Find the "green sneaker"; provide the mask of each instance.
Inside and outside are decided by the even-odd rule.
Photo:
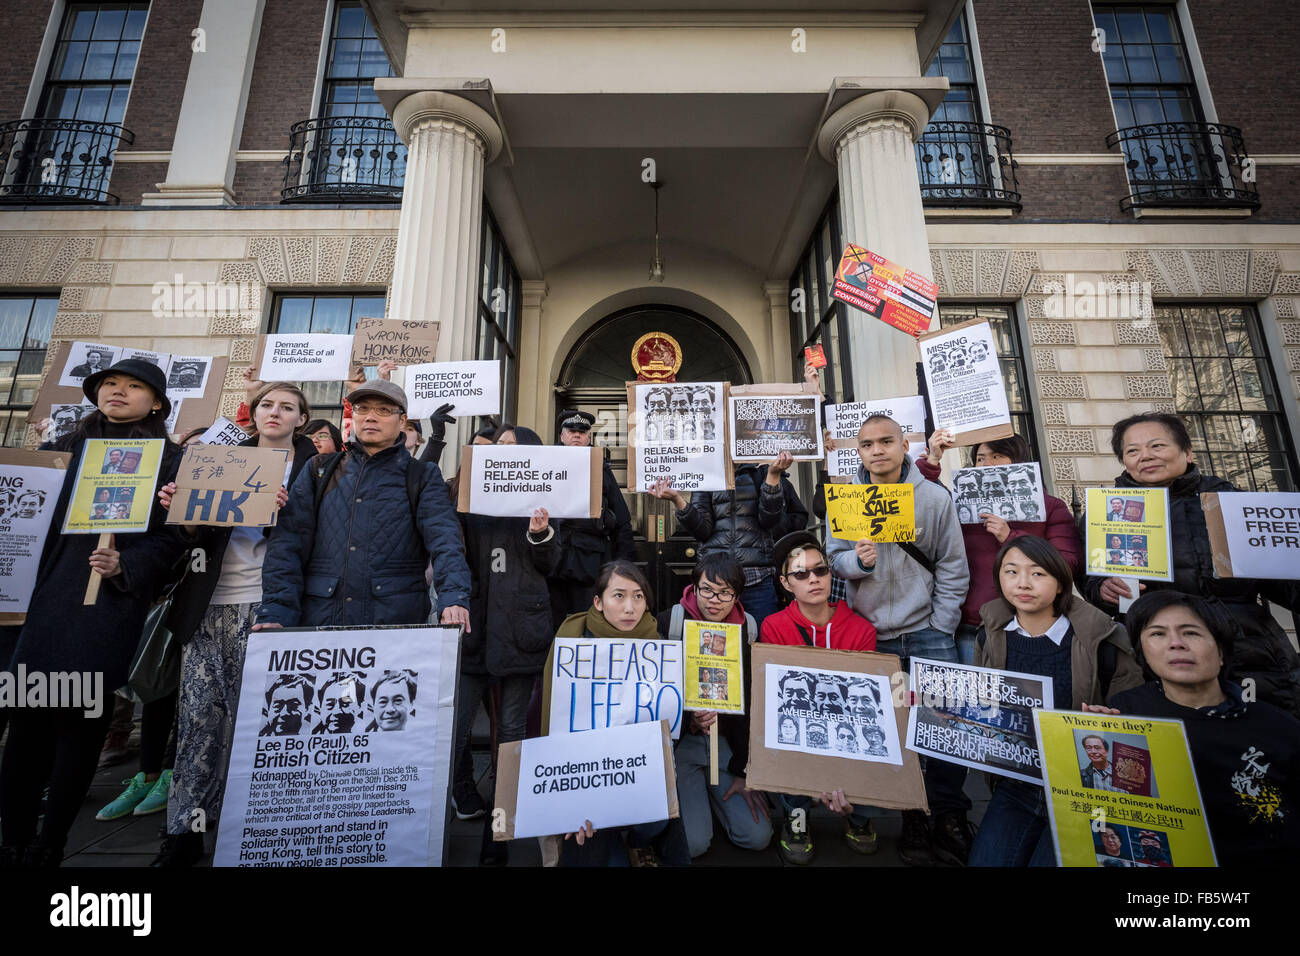
[[[859,827],[850,818],[846,823],[845,840],[850,849],[862,855],[872,855],[876,853],[878,848],[878,839],[869,820]]]
[[[144,772],[139,772],[132,779],[122,781],[128,788],[96,814],[96,819],[102,821],[111,821],[131,814],[134,809],[146,798],[154,784],[145,780]]]
[[[162,771],[159,777],[153,784],[148,794],[135,808],[133,812],[135,816],[142,816],[161,811],[166,809],[168,802],[171,781],[173,772],[170,768]]]
[[[814,856],[814,846],[810,835],[806,829],[796,835],[788,820],[784,826],[778,844],[779,853],[783,861],[788,864],[801,866],[810,864]]]

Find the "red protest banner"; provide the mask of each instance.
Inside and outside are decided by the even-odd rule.
[[[915,337],[929,330],[936,309],[937,287],[933,281],[863,248],[850,243],[846,247],[838,266],[832,296]]]

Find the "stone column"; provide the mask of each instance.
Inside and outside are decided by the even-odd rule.
[[[520,321],[518,347],[518,409],[514,420],[518,424],[533,428],[546,441],[550,441],[551,426],[545,425],[554,419],[554,392],[544,371],[549,373],[549,361],[544,361],[541,350],[542,303],[549,291],[545,280],[523,280],[521,284]]]
[[[771,372],[762,377],[762,381],[783,382],[789,380],[802,381],[801,373],[792,375],[792,337],[790,333],[791,316],[790,309],[789,284],[787,280],[772,280],[764,283],[763,289],[769,303],[770,354]]]
[[[394,125],[408,152],[393,273],[388,299],[390,318],[440,321],[438,361],[460,361],[474,359],[481,280],[481,226],[483,168],[499,154],[503,141],[499,126],[484,110],[462,97],[436,91],[419,91],[400,100],[392,111]],[[462,418],[456,430],[449,430],[442,465],[449,475],[454,472],[460,448],[471,436],[471,419]]]
[[[819,134],[819,149],[824,157],[838,166],[842,241],[857,244],[917,272],[931,275],[930,257],[913,144],[925,128],[931,110],[917,94],[900,90],[881,90],[854,99],[830,116]],[[849,354],[854,400],[916,394],[915,365],[920,353],[913,337],[849,307]]]
[[[143,194],[142,205],[228,206],[236,204],[233,189],[237,151],[243,130],[245,109],[265,0],[205,0],[199,21],[203,48],[192,52],[165,182],[156,184],[158,192]]]

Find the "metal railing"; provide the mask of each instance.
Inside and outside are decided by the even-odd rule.
[[[294,124],[290,133],[290,149],[285,161],[286,169],[281,201],[368,202],[401,202],[407,153],[388,117],[320,117]]]
[[[85,203],[116,204],[119,198],[108,191],[114,155],[120,145],[133,143],[134,135],[119,124],[67,119],[28,118],[0,124],[0,202],[25,203]]]
[[[1016,177],[1016,164],[1012,155],[1010,131],[1003,126],[961,121],[937,121],[929,124],[915,145],[916,158],[923,202],[928,206],[967,207],[980,206],[1019,208],[1021,204]]]
[[[1107,146],[1119,145],[1124,155],[1130,194],[1121,201],[1121,210],[1159,206],[1257,209],[1261,202],[1254,186],[1253,162],[1248,158],[1240,129],[1219,124],[1180,122],[1139,125],[1115,131],[1106,138]]]

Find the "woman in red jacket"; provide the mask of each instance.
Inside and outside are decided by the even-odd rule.
[[[1083,547],[1069,507],[1061,499],[1044,494],[1046,516],[1044,521],[1009,521],[999,515],[986,512],[979,513],[980,523],[962,523],[962,530],[970,572],[970,585],[962,610],[962,621],[955,636],[960,663],[972,665],[981,624],[980,608],[1000,596],[994,574],[994,560],[1004,543],[1025,535],[1036,535],[1049,541],[1064,557],[1072,573],[1077,576],[1083,570]],[[1007,438],[981,443],[972,450],[971,466],[976,468],[1032,462],[1032,452],[1027,442],[1017,434]],[[941,428],[929,438],[927,456],[917,460],[918,468],[927,479],[938,482],[941,456],[945,450],[955,446],[949,434]]]

